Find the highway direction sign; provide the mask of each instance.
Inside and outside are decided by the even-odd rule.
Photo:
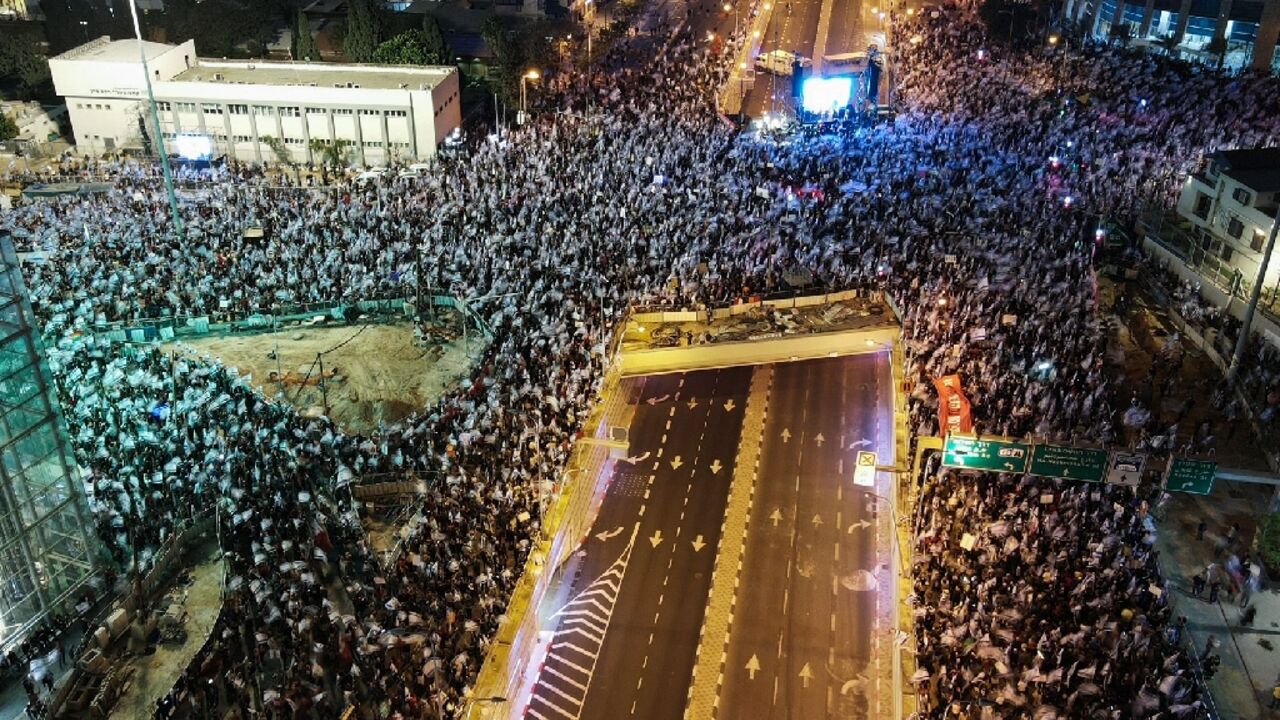
[[[1106,477],[1108,483],[1130,486],[1137,486],[1141,480],[1146,458],[1144,453],[1116,451],[1111,456]]]
[[[1209,495],[1212,491],[1216,475],[1217,466],[1216,462],[1186,458],[1171,457],[1166,469],[1165,486],[1166,490],[1184,492],[1200,495]]]
[[[1019,473],[1025,472],[1030,453],[1030,446],[1023,443],[993,440],[981,440],[971,437],[953,434],[948,434],[943,449],[943,465],[949,467]]]
[[[1029,472],[1034,475],[1046,477],[1080,480],[1092,482],[1101,482],[1108,469],[1108,452],[1104,450],[1050,445],[1035,445],[1032,449]]]

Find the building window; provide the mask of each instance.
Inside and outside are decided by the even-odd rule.
[[[269,117],[274,115],[274,108],[271,106],[263,106],[255,105],[253,108],[253,115],[260,116]]]
[[[1227,234],[1231,237],[1237,239],[1241,238],[1244,228],[1244,224],[1237,218],[1233,217],[1229,219],[1227,226]]]
[[[374,109],[362,109],[358,112],[362,115],[367,116],[379,116],[381,111]]]
[[[1241,205],[1246,206],[1250,206],[1252,203],[1252,196],[1250,192],[1243,188],[1235,188],[1232,193],[1232,198]]]
[[[171,106],[170,102],[166,101],[158,101],[157,106],[158,110],[164,112],[168,112],[171,110]]]
[[[1202,220],[1207,220],[1211,209],[1212,202],[1212,198],[1208,195],[1204,193],[1198,193],[1193,213]]]
[[[305,112],[309,115],[324,115],[327,111],[323,108],[313,107],[307,107]]]
[[[202,104],[202,109],[205,114],[218,115],[223,114],[223,110],[222,105],[205,103],[207,104]]]
[[[387,112],[387,115],[391,117],[407,117],[407,112],[403,110],[393,110]]]
[[[1266,238],[1266,235],[1260,230],[1255,229],[1250,244],[1251,249],[1256,252],[1262,252]]]
[[[193,113],[196,112],[196,105],[192,102],[178,102],[174,104],[179,112]]]
[[[227,109],[229,114],[236,115],[247,115],[249,111],[247,105],[243,104],[230,104]]]
[[[279,108],[280,115],[284,117],[301,117],[300,108],[296,106],[283,106]]]
[[[300,138],[285,138],[285,143],[291,145],[300,145],[304,144],[304,139]]]
[[[242,135],[238,135],[234,136],[235,143],[251,143],[254,139],[250,136]]]
[[[349,108],[337,108],[332,110],[333,115],[340,115],[349,116],[353,114],[353,110]]]
[[[1220,252],[1220,257],[1223,262],[1230,262],[1233,255],[1233,247],[1224,243]]]

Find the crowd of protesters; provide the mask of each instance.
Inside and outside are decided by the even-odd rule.
[[[213,640],[160,706],[162,715],[209,717],[217,710],[273,718],[336,716],[350,704],[364,717],[446,718],[460,714],[540,524],[540,493],[560,471],[600,385],[609,329],[631,301],[696,306],[729,303],[783,288],[788,271],[804,270],[826,287],[884,290],[902,311],[915,433],[937,432],[930,378],[959,372],[982,433],[1113,442],[1133,417],[1142,442],[1164,433],[1118,397],[1104,360],[1106,345],[1094,280],[1098,213],[1122,217],[1171,202],[1182,179],[1207,151],[1275,143],[1280,117],[1255,112],[1280,92],[1269,79],[1219,76],[1123,49],[989,49],[982,26],[960,8],[948,7],[894,19],[896,120],[792,137],[738,132],[714,111],[713,95],[726,74],[721,48],[678,28],[655,47],[653,62],[638,62],[622,45],[587,72],[564,73],[548,84],[558,112],[436,162],[432,173],[312,192],[256,171],[218,170],[181,178],[185,238],[175,234],[155,167],[125,162],[94,166],[110,190],[25,203],[0,219],[21,247],[46,254],[27,276],[78,457],[86,470],[97,526],[113,562],[125,571],[144,572],[167,537],[199,515],[214,513],[231,578]],[[1153,560],[1145,507],[1132,490],[932,472],[918,504],[917,629],[922,704],[929,718],[994,706],[999,717],[1143,717],[1195,713],[1196,702]],[[458,391],[377,436],[359,437],[258,395],[231,371],[208,359],[115,345],[92,333],[109,322],[268,311],[294,303],[403,295],[420,281],[469,300],[493,328],[493,338]],[[363,475],[412,474],[427,490],[398,562],[383,569],[364,541],[345,486]]]

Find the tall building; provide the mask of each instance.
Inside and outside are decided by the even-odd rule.
[[[191,40],[177,47],[146,42],[152,86],[169,151],[189,156],[228,157],[247,162],[277,162],[283,153],[290,162],[316,163],[319,146],[341,143],[351,164],[382,165],[393,161],[427,159],[461,123],[459,75],[456,68],[326,63],[212,60],[196,58]],[[135,40],[114,41],[104,37],[50,60],[56,92],[65,97],[81,153],[96,154],[119,150],[141,150],[145,145],[143,127],[154,133]]]
[[[1273,71],[1280,69],[1280,59],[1276,55],[1277,42],[1280,38],[1280,0],[1144,0],[1137,2],[1122,0],[1064,0],[1065,17],[1082,26],[1093,36],[1100,39],[1111,37],[1118,31],[1132,44],[1175,55],[1184,59],[1231,68],[1248,68]]]
[[[0,233],[0,481],[0,649],[19,641],[49,613],[73,606],[81,589],[93,573],[93,536],[83,490],[49,372],[41,351],[37,327],[11,239]]]

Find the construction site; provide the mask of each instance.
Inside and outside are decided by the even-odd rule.
[[[379,323],[328,325],[296,325],[253,334],[212,336],[184,340],[165,346],[166,350],[214,358],[237,372],[267,397],[284,400],[310,416],[328,415],[350,434],[367,434],[402,420],[430,404],[469,372],[468,344],[473,354],[479,350],[476,338],[464,338],[459,314],[453,309],[441,309],[433,319],[419,324],[406,321]]]

